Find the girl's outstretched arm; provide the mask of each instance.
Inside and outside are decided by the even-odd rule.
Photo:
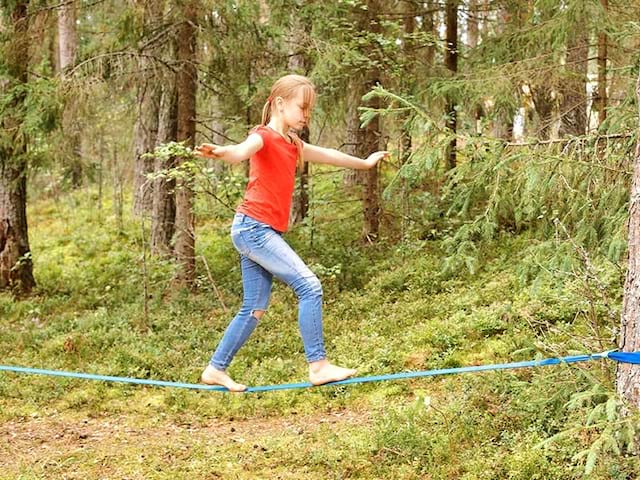
[[[241,143],[233,145],[221,146],[205,143],[194,148],[196,155],[201,157],[219,159],[232,164],[236,164],[249,158],[263,147],[263,141],[261,136],[256,133],[252,133]]]
[[[388,156],[390,152],[384,151],[379,151],[371,154],[368,158],[364,159],[346,154],[334,149],[330,149],[313,145],[304,142],[303,154],[305,161],[313,163],[326,164],[345,168],[360,169],[369,169],[376,165],[379,160]]]

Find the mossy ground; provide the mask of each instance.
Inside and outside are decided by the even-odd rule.
[[[629,453],[592,445],[623,421],[588,417],[613,395],[613,363],[604,361],[578,365],[490,372],[414,380],[254,394],[227,394],[125,385],[10,373],[0,373],[0,478],[225,478],[568,479],[584,477],[590,447],[597,454],[590,479],[635,479],[640,472],[637,458]],[[323,280],[326,347],[333,361],[358,368],[361,375],[506,362],[614,348],[615,319],[609,313],[619,310],[622,280],[619,271],[603,262],[600,270],[606,286],[606,297],[589,296],[589,285],[578,276],[547,274],[528,281],[522,274],[522,259],[531,241],[525,236],[504,236],[484,247],[480,271],[442,275],[442,252],[438,240],[382,241],[373,246],[360,243],[358,219],[347,212],[343,222],[329,222],[334,212],[317,212],[313,238],[308,226],[295,229],[286,237]],[[81,192],[56,199],[41,198],[30,205],[30,233],[38,289],[24,300],[0,295],[0,348],[3,364],[189,382],[195,382],[240,301],[241,289],[238,261],[228,237],[229,218],[201,215],[198,224],[198,288],[194,293],[171,290],[172,264],[143,255],[141,222],[125,215],[124,230],[119,232],[109,204],[101,205],[94,193]],[[295,296],[283,286],[277,285],[267,314],[230,369],[235,378],[250,385],[306,381],[306,367],[297,328]],[[144,283],[148,285],[148,317],[143,316]],[[541,443],[564,431],[554,442]]]

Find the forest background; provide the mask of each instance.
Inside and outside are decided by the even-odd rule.
[[[635,258],[632,185],[638,124],[639,2],[631,0],[230,1],[5,0],[0,3],[0,353],[3,364],[190,382],[194,383],[241,299],[239,262],[227,235],[233,209],[242,196],[248,169],[194,158],[190,150],[197,142],[236,143],[257,123],[272,82],[284,73],[302,73],[313,79],[320,96],[308,131],[301,132],[309,141],[364,157],[378,148],[391,150],[392,157],[367,173],[308,165],[299,173],[288,240],[321,278],[325,293],[325,330],[330,354],[336,362],[359,367],[361,375],[512,361],[615,349],[640,338],[622,319],[634,314],[627,257]],[[639,476],[637,371],[604,362],[292,392],[237,395],[135,387],[3,373],[0,378],[0,477],[7,478],[358,478],[632,479]],[[293,293],[278,285],[267,315],[232,366],[233,376],[250,385],[288,383],[306,378]]]

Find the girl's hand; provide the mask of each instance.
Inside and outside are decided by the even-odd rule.
[[[367,167],[367,168],[371,168],[375,166],[381,159],[386,158],[391,154],[387,151],[379,151],[373,153],[366,159],[365,160]]]
[[[211,144],[204,143],[194,148],[195,155],[205,158],[220,158],[226,153],[227,147]]]

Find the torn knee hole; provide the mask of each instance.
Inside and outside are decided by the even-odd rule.
[[[251,313],[252,316],[258,320],[260,320],[261,319],[265,312],[264,310],[252,310]]]

